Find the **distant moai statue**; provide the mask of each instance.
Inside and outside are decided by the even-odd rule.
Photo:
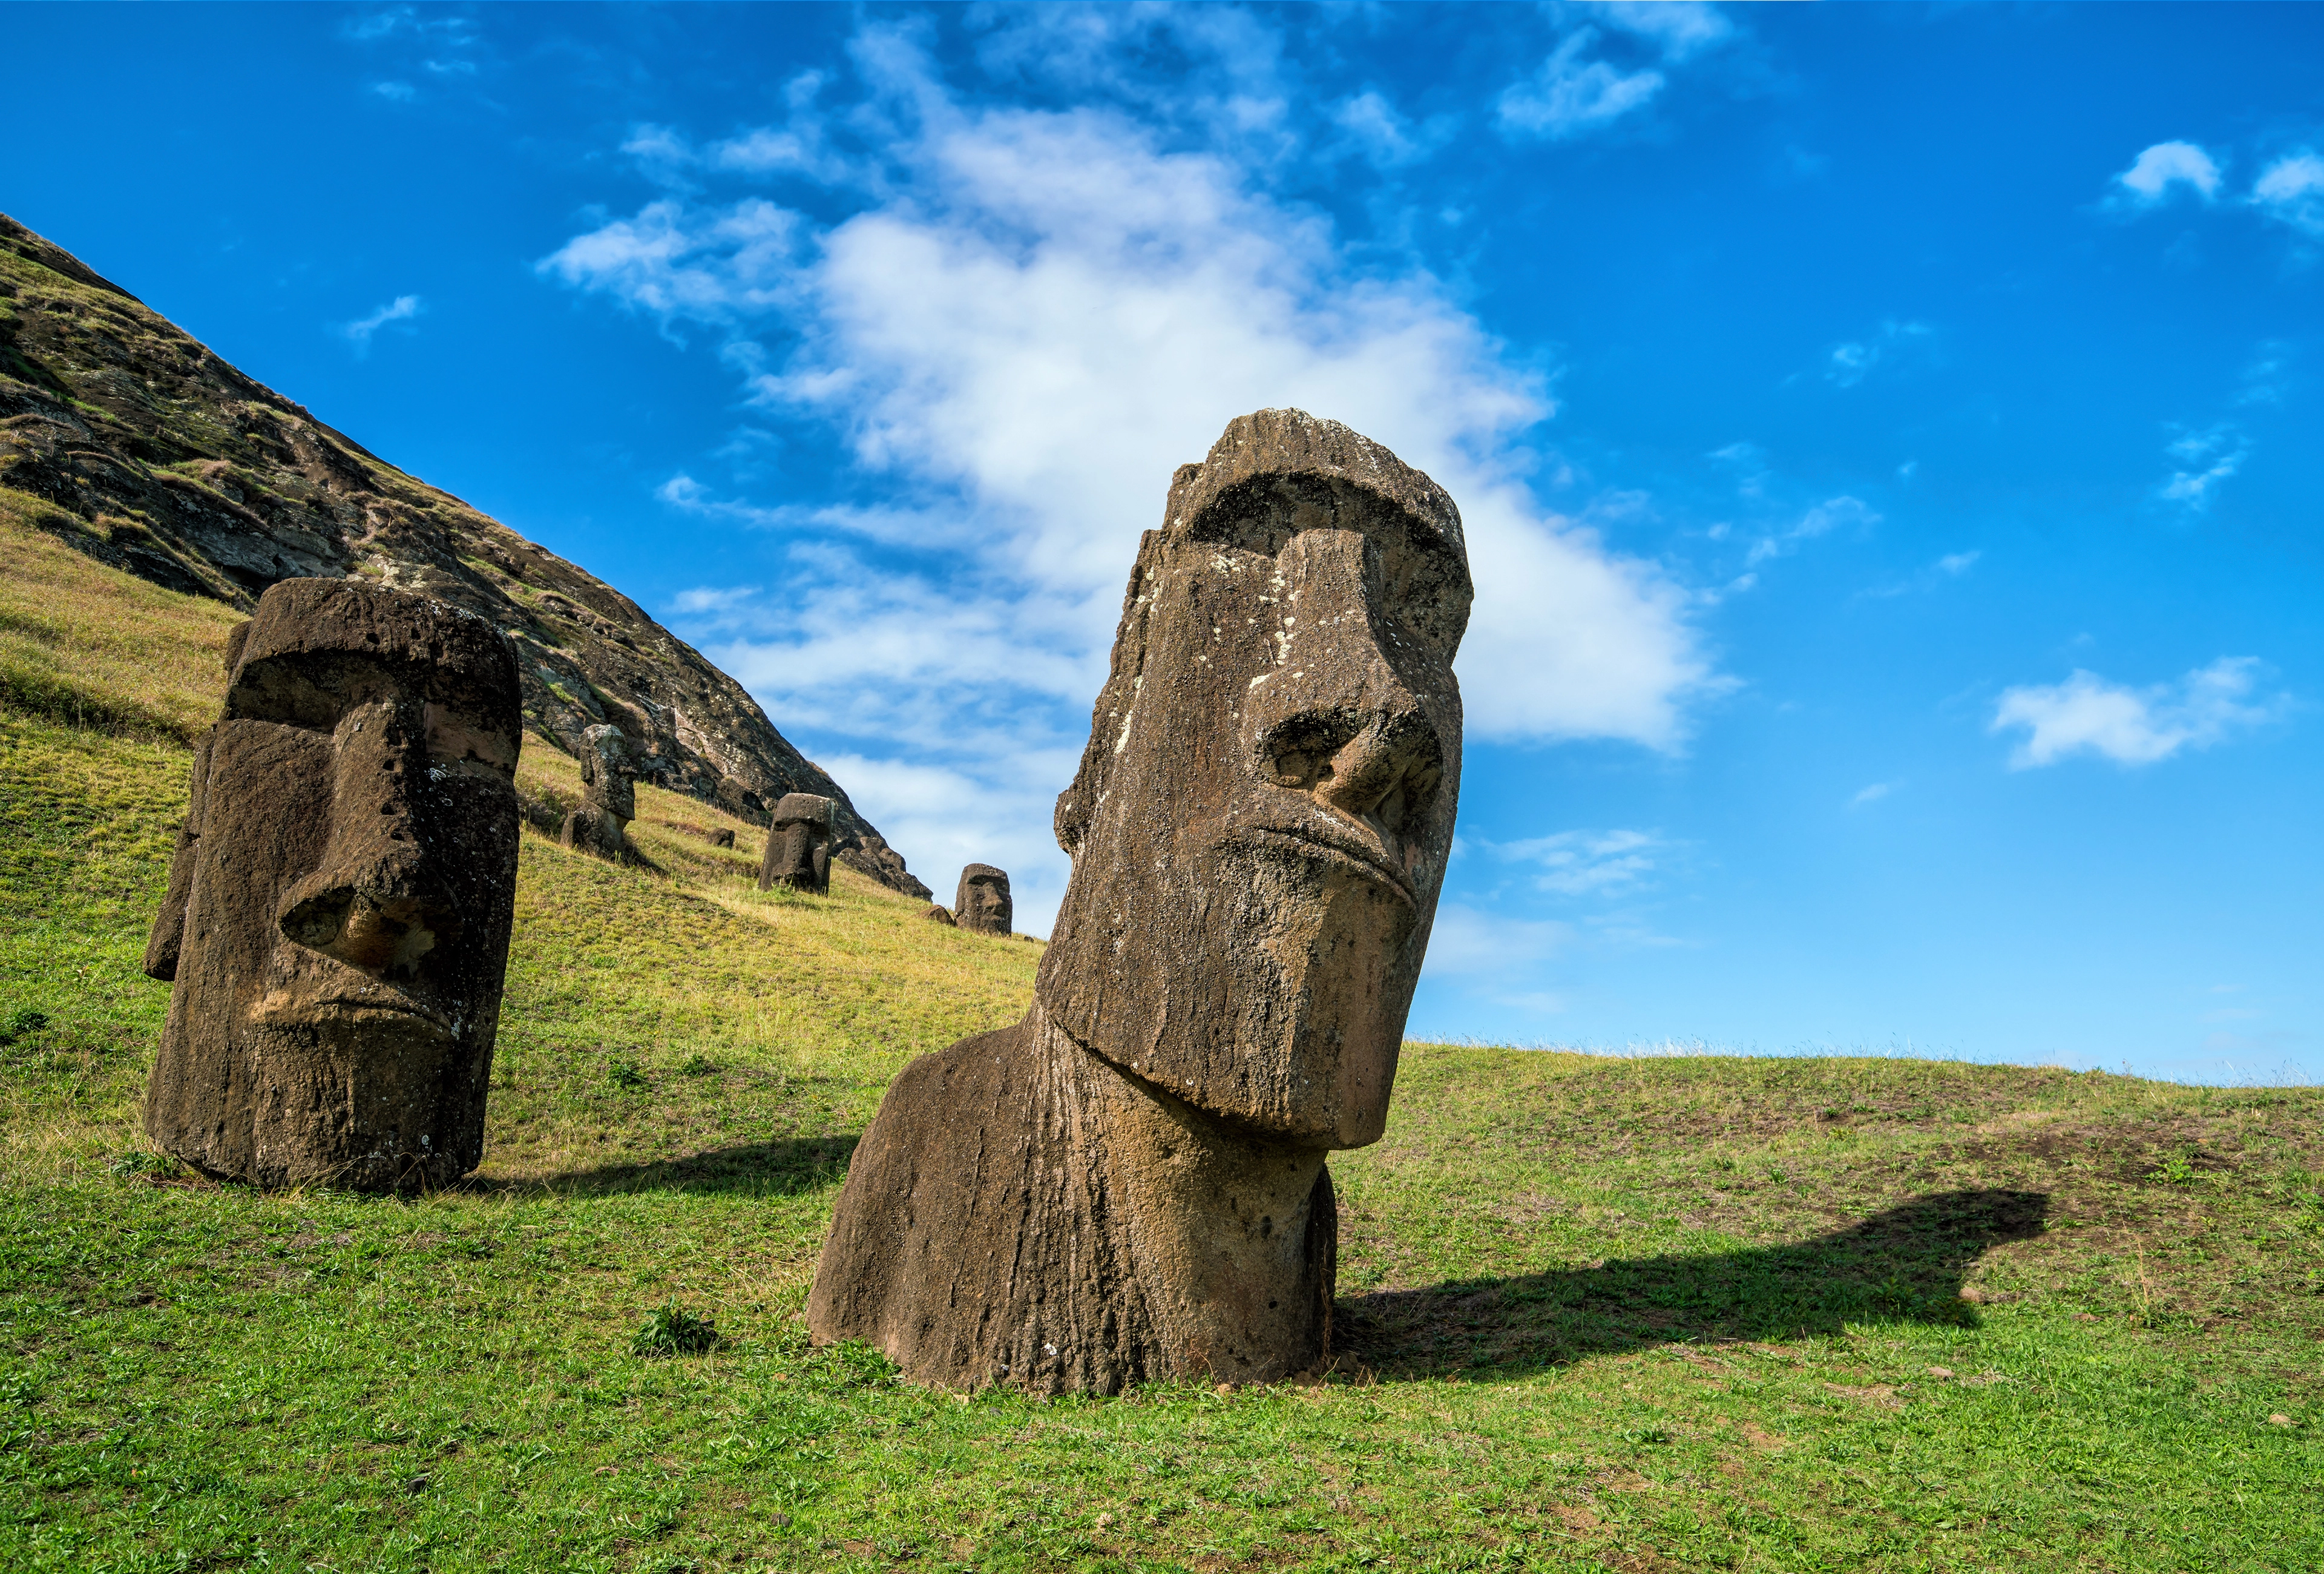
[[[1176,472],[1160,525],[1141,539],[1088,746],[1054,819],[1073,871],[1023,1021],[916,1060],[894,1080],[853,1155],[807,1306],[812,1338],[870,1342],[918,1383],[1109,1393],[1148,1378],[1274,1383],[1330,1354],[1338,1232],[1328,1151],[1365,1146],[1383,1135],[1404,1030],[1453,838],[1462,716],[1452,663],[1473,597],[1461,518],[1444,490],[1354,431],[1296,411],[1267,410],[1233,421],[1203,462]]]
[[[803,793],[787,793],[774,806],[758,884],[762,891],[779,884],[816,895],[827,895],[836,806],[830,798]]]
[[[591,851],[611,859],[621,859],[627,851],[625,827],[635,816],[634,763],[626,737],[617,727],[602,723],[586,730],[580,762],[585,802],[568,814],[560,829],[559,845]]]
[[[922,919],[948,927],[955,927],[955,921],[952,912],[941,905],[931,904],[923,911]]]
[[[1013,931],[1013,911],[1008,874],[995,866],[973,863],[964,867],[958,884],[954,912],[956,925],[966,931],[1007,936]]]
[[[145,1129],[158,1144],[207,1174],[268,1186],[335,1184],[380,1190],[447,1185],[475,1167],[483,1152],[487,1088],[512,927],[520,813],[513,779],[522,726],[518,662],[512,645],[488,620],[416,595],[350,581],[309,579],[274,584],[228,645],[229,684],[221,718],[196,746],[189,808],[144,960],[147,975],[174,986],[145,1101]]]

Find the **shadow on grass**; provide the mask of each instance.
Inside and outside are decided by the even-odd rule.
[[[1960,1297],[1963,1275],[1993,1245],[2041,1234],[2049,1204],[2046,1193],[1985,1190],[1942,1192],[1914,1199],[1839,1231],[1792,1245],[1696,1255],[1610,1259],[1594,1267],[1554,1270],[1516,1277],[1469,1280],[1342,1299],[1336,1307],[1334,1347],[1386,1377],[1482,1368],[1501,1375],[1672,1343],[1788,1338],[1838,1332],[1847,1323],[1913,1322],[1974,1325],[1975,1313]]]
[[[859,1135],[848,1134],[776,1140],[739,1145],[665,1160],[574,1171],[546,1176],[537,1184],[560,1195],[599,1196],[652,1191],[709,1195],[783,1197],[800,1195],[843,1180]]]

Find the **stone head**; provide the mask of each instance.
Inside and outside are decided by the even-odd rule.
[[[964,867],[956,891],[954,917],[958,927],[980,932],[1007,935],[1013,931],[1013,909],[1007,873],[991,866],[973,863]]]
[[[1176,473],[1161,528],[1143,536],[1083,765],[1056,807],[1056,832],[1074,867],[1037,986],[1047,1015],[1091,1051],[1214,1116],[1319,1147],[1361,1146],[1382,1133],[1399,1046],[1450,848],[1459,782],[1462,711],[1452,665],[1473,596],[1458,510],[1440,486],[1351,429],[1294,411],[1263,411],[1232,421],[1204,462]]]
[[[828,797],[805,793],[787,793],[774,804],[759,884],[762,890],[777,884],[817,894],[827,893],[832,846],[835,826],[835,803]]]
[[[521,734],[518,669],[511,644],[488,621],[421,597],[349,581],[294,579],[270,588],[235,643],[224,715],[198,750],[191,802],[170,895],[156,924],[147,970],[176,984],[148,1101],[149,1129],[203,1168],[266,1182],[314,1180],[376,1187],[449,1180],[481,1157],[484,1106],[512,922],[519,830],[512,778]]]
[[[586,729],[580,761],[585,794],[591,803],[624,820],[635,819],[634,779],[636,773],[633,755],[624,733],[612,725],[599,724]]]

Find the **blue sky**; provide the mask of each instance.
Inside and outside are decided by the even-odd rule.
[[[1168,475],[1243,410],[1288,403],[1349,421],[1444,482],[1468,518],[1480,597],[1461,668],[1471,722],[1460,839],[1413,1032],[1524,1042],[1925,1052],[2227,1081],[2324,1079],[2324,11],[2310,6],[1010,8],[17,7],[0,203],[325,419],[622,588],[737,675],[940,889],[972,858],[1010,869],[1023,927],[1045,930],[1066,874],[1047,826],[1085,733],[1138,531],[1157,523]]]

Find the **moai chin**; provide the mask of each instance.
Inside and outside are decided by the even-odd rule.
[[[957,927],[973,931],[1007,936],[1012,931],[1013,913],[1008,875],[1003,871],[988,865],[972,864],[964,867],[958,885],[954,911]]]
[[[618,861],[627,853],[626,824],[635,818],[634,763],[625,734],[607,723],[586,728],[580,757],[584,802],[567,815],[560,829],[559,845],[585,849]]]
[[[157,1143],[208,1174],[264,1185],[334,1184],[379,1190],[446,1184],[472,1170],[482,1157],[487,1087],[512,918],[520,818],[512,781],[521,735],[519,671],[513,648],[488,621],[417,596],[349,581],[295,579],[271,587],[229,649],[230,682],[222,718],[196,747],[189,808],[146,954],[146,972],[174,988],[146,1098],[145,1127]]]
[[[1337,1223],[1325,1154],[1379,1139],[1452,834],[1460,766],[1461,703],[1452,668],[1472,596],[1458,509],[1434,482],[1349,428],[1294,411],[1264,411],[1233,421],[1205,459],[1175,475],[1161,528],[1142,538],[1087,750],[1055,819],[1074,873],[1024,1021],[915,1061],[899,1077],[854,1153],[807,1307],[814,1338],[872,1342],[921,1383],[1111,1392],[1148,1377],[1274,1381],[1311,1367],[1330,1352]]]
[[[817,895],[827,894],[835,814],[835,802],[825,796],[789,792],[778,801],[773,809],[758,885],[761,891],[779,885]]]

